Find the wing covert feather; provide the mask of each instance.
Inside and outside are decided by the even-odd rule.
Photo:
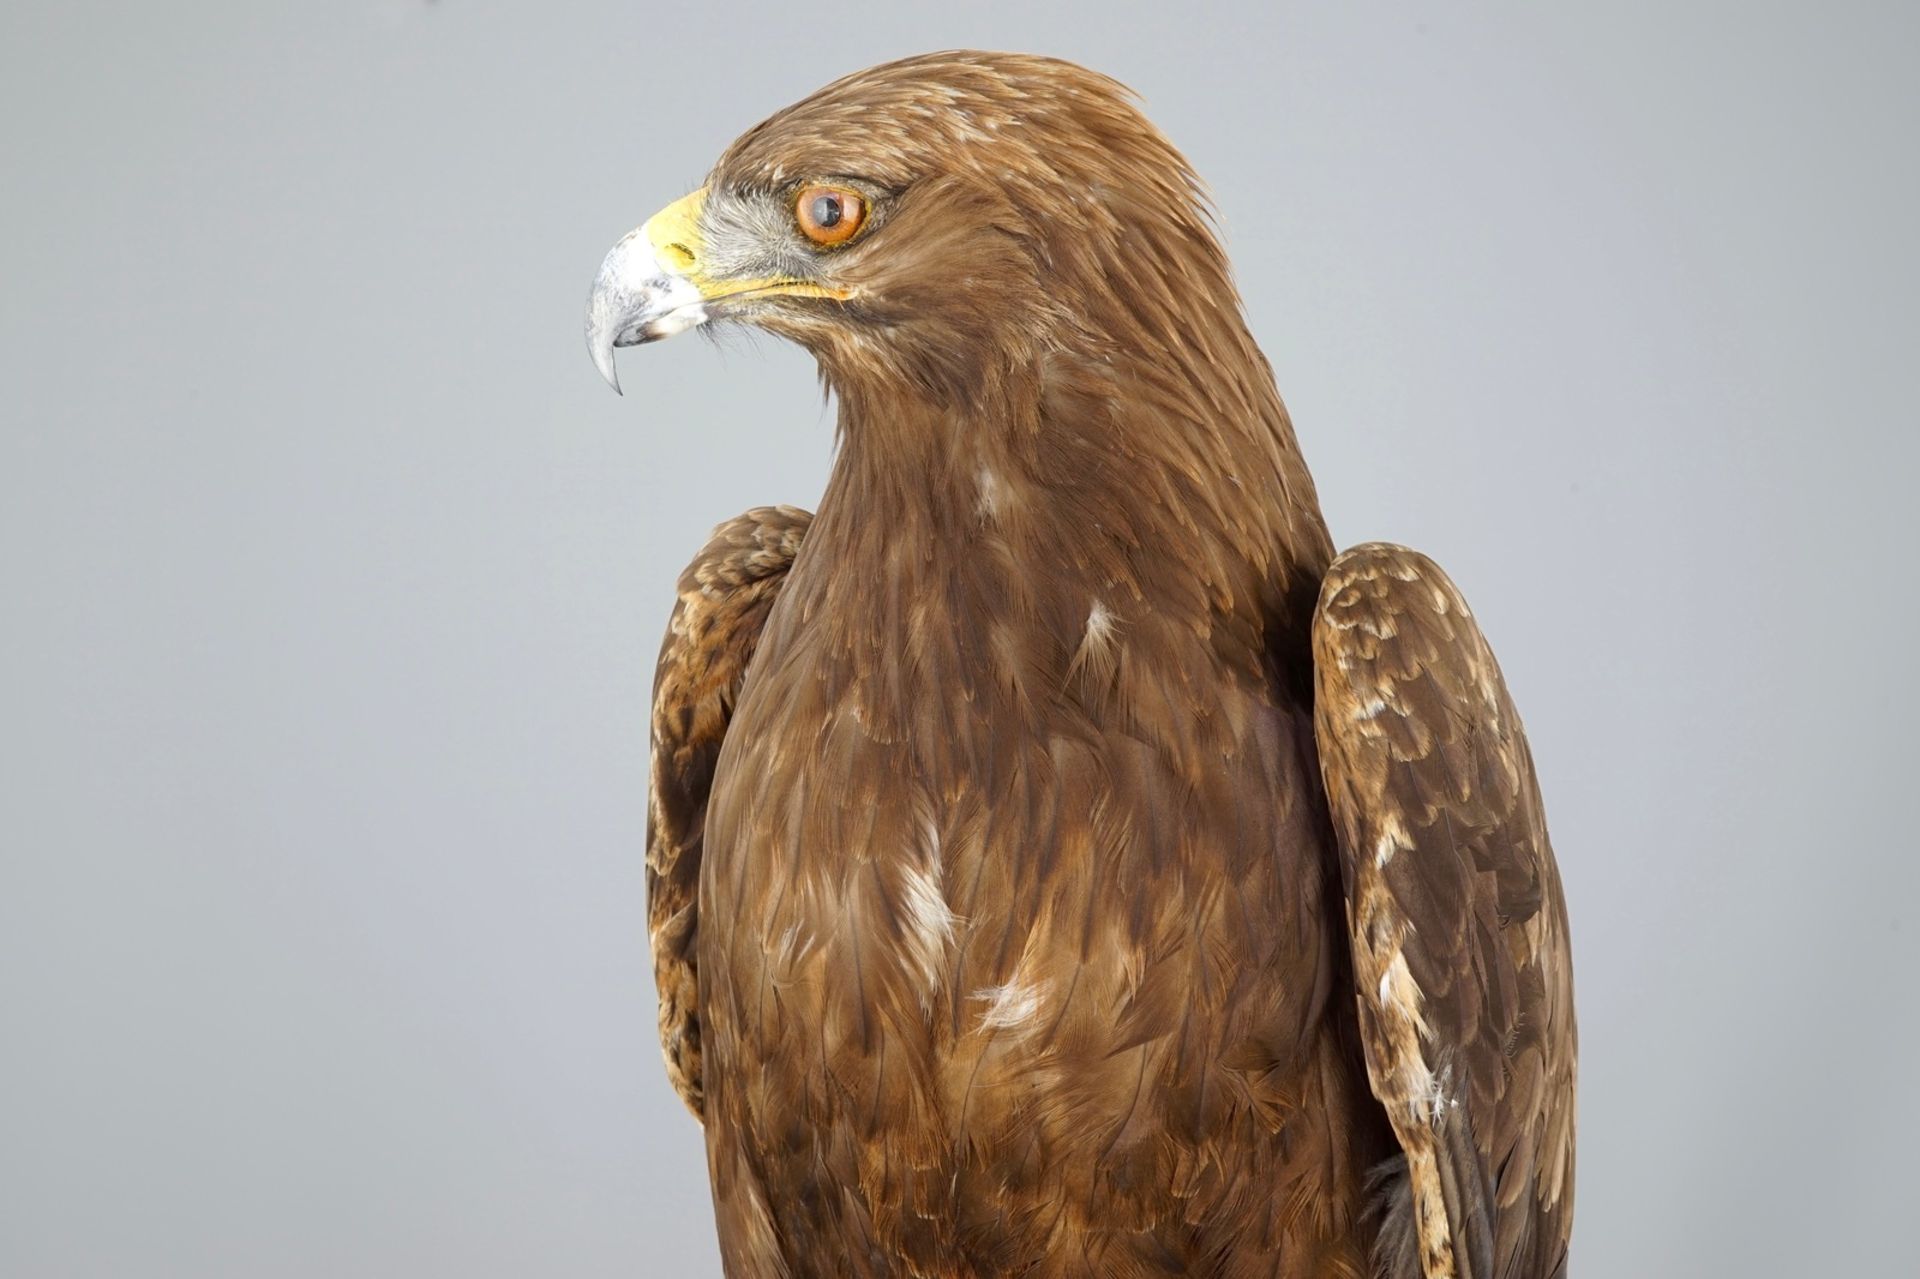
[[[1563,1272],[1572,1217],[1576,1054],[1570,951],[1564,903],[1526,737],[1493,655],[1457,587],[1430,559],[1402,547],[1369,543],[1337,558],[1323,583],[1313,631],[1317,743],[1340,849],[1360,1020],[1370,1079],[1403,1147],[1413,1211],[1392,1246],[1417,1255],[1426,1279],[1540,1279]]]
[[[649,935],[659,996],[659,1032],[669,1077],[693,1115],[703,1118],[704,1094],[696,965],[700,866],[708,800],[715,764],[765,621],[812,518],[806,511],[780,506],[755,508],[722,525],[682,575],[656,672],[651,720],[652,763],[647,846],[647,895]]]

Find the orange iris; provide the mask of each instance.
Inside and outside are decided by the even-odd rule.
[[[824,247],[845,243],[857,232],[864,221],[867,209],[864,199],[855,192],[842,188],[813,184],[802,189],[797,197],[795,207],[796,219],[801,232],[811,241]]]

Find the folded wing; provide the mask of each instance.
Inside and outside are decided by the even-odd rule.
[[[1323,583],[1314,628],[1317,742],[1339,844],[1363,1039],[1372,1089],[1386,1109],[1406,1158],[1387,1175],[1381,1245],[1383,1272],[1397,1279],[1541,1279],[1564,1272],[1573,1201],[1576,1043],[1566,912],[1527,741],[1495,659],[1459,591],[1433,561],[1403,547],[1371,543],[1338,557]]]
[[[784,506],[753,509],[721,526],[679,579],[678,595],[657,666],[652,713],[652,758],[647,857],[649,934],[660,1000],[659,1031],[669,1075],[677,1092],[696,1117],[703,1117],[704,1093],[701,1069],[701,1025],[696,966],[699,878],[706,813],[714,767],[763,626],[812,517],[807,512]]]

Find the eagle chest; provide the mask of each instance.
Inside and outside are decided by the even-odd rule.
[[[838,670],[804,645],[764,650],[744,691],[715,777],[702,870],[699,972],[708,1056],[709,1122],[756,1152],[766,1171],[865,1187],[867,1211],[931,1214],[960,1230],[970,1210],[1004,1217],[1008,1194],[1035,1203],[1083,1191],[1088,1201],[1220,1174],[1214,1147],[1260,1163],[1310,1088],[1334,966],[1326,846],[1299,714],[1246,695],[1238,705],[1189,709],[1187,722],[1237,726],[1238,736],[1155,740],[1131,707],[1103,716],[1064,702],[1057,717],[1011,723],[1007,706],[950,703],[936,678],[899,689],[910,714],[883,712],[885,683]]]

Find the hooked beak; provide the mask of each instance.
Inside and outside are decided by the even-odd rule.
[[[616,392],[620,391],[613,350],[669,337],[713,319],[715,303],[736,303],[778,296],[847,299],[852,291],[819,280],[783,275],[735,276],[709,273],[701,217],[709,192],[703,188],[666,207],[639,228],[623,237],[607,255],[597,273],[589,300],[585,328],[590,353],[598,370]]]
[[[594,280],[586,317],[586,338],[596,368],[618,394],[620,389],[613,349],[669,337],[707,321],[709,295],[697,272],[701,254],[699,214],[707,193],[704,188],[672,204],[621,239],[605,257]]]

